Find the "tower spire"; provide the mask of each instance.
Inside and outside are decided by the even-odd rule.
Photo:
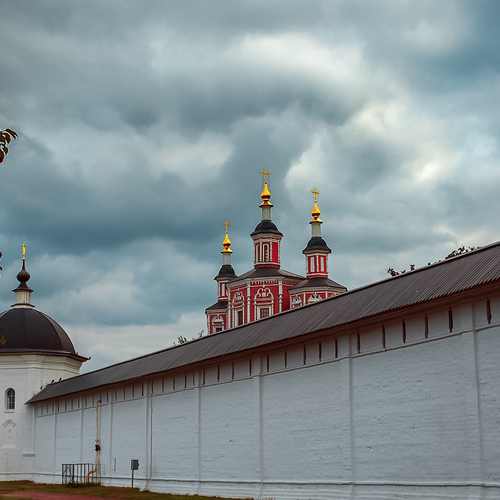
[[[259,173],[262,175],[264,187],[260,196],[262,201],[259,206],[262,211],[262,217],[261,221],[250,235],[254,241],[254,263],[255,267],[267,267],[280,268],[280,241],[283,235],[277,228],[271,219],[271,209],[274,205],[270,202],[271,194],[268,185],[269,178],[272,173],[266,168]]]
[[[228,230],[231,225],[227,219],[222,223],[225,228],[225,237],[223,243],[223,249],[221,252],[223,256],[223,263],[221,268],[218,274],[215,278],[219,285],[218,296],[219,301],[227,300],[227,290],[225,285],[228,281],[236,276],[233,268],[231,264],[231,255],[233,252],[230,247],[231,246],[231,242],[228,234]]]
[[[228,229],[231,225],[227,219],[226,219],[222,226],[225,226],[225,238],[223,242],[223,249],[221,252],[223,255],[223,265],[230,265],[230,254],[234,252],[230,249],[231,243],[231,242],[228,235]]]
[[[321,236],[321,225],[323,222],[320,218],[321,212],[317,205],[318,196],[321,194],[315,186],[310,192],[313,194],[314,206],[311,214],[312,218],[310,222],[311,228],[311,238],[306,248],[303,252],[306,256],[307,262],[307,278],[318,277],[328,277],[327,262],[327,255],[332,252]]]
[[[27,284],[31,277],[29,273],[26,269],[26,244],[24,241],[22,250],[23,262],[21,271],[17,275],[17,279],[20,283],[18,287],[12,291],[16,294],[16,303],[11,307],[22,308],[31,308],[35,307],[31,303],[31,294],[33,291]]]
[[[310,191],[314,198],[314,205],[313,209],[311,213],[312,219],[310,222],[312,229],[312,237],[321,237],[321,227],[322,221],[320,218],[321,212],[318,207],[317,202],[318,197],[321,193],[315,187]]]
[[[268,187],[269,176],[271,176],[271,172],[266,168],[260,172],[263,178],[264,185],[263,190],[260,196],[263,202],[259,205],[262,210],[262,220],[271,220],[271,209],[274,205],[270,202],[271,194]]]
[[[328,254],[332,252],[324,240],[321,235],[321,227],[322,221],[320,218],[321,213],[317,203],[320,193],[315,186],[310,192],[313,196],[314,206],[311,214],[312,218],[310,222],[312,235],[306,247],[303,252],[306,258],[306,279],[297,286],[289,290],[291,301],[291,307],[293,308],[337,295],[346,291],[345,287],[333,281],[328,278]]]
[[[223,263],[219,271],[218,275],[214,278],[217,282],[218,286],[218,298],[217,302],[205,310],[207,318],[207,325],[209,334],[213,334],[228,328],[228,296],[227,283],[237,277],[231,264],[231,255],[233,252],[230,247],[231,243],[228,232],[230,225],[231,225],[227,219],[222,223],[225,228],[225,237],[223,241],[223,249],[221,252],[223,256]]]

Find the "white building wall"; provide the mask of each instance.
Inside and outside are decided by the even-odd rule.
[[[194,369],[108,390],[104,393],[80,395],[72,407],[48,403],[37,405],[36,430],[36,477],[47,479],[47,472],[60,470],[62,460],[94,462],[96,400],[102,400],[99,409],[104,483],[130,485],[130,459],[139,458],[138,485],[155,490],[261,498],[321,500],[335,498],[378,499],[500,499],[500,296],[490,297],[490,318],[485,296],[473,303],[442,304],[418,313],[394,314],[389,318],[333,337],[325,333],[322,338]]]
[[[45,385],[50,382],[78,374],[82,362],[64,356],[37,354],[2,354],[0,358],[0,395],[1,399],[0,414],[0,480],[11,480],[29,478],[35,466],[34,408],[24,404]],[[16,402],[14,410],[7,410],[5,406],[5,394],[8,387],[15,390]],[[45,471],[47,467],[51,467],[55,458],[51,456],[48,462],[41,470]]]
[[[478,406],[480,414],[478,437],[480,448],[480,467],[481,476],[486,481],[500,483],[500,372],[499,368],[500,338],[500,328],[496,327],[482,332],[478,337],[477,347],[478,359],[478,381],[479,397]]]
[[[109,449],[112,459],[111,463],[101,460],[105,467],[104,474],[110,474],[128,483],[131,474],[130,459],[138,459],[141,465],[140,469],[136,473],[137,478],[144,478],[144,472],[146,464],[146,448],[147,444],[146,435],[148,424],[146,420],[146,399],[141,397],[138,399],[113,403],[111,424],[113,432],[106,437],[106,432],[101,429],[101,447],[104,455]],[[95,442],[95,432],[94,441],[87,448],[88,453],[83,457],[85,462],[92,462],[95,458],[94,446]],[[103,405],[100,412],[103,417],[111,412],[111,405]]]

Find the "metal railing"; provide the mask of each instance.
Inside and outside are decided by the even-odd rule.
[[[79,484],[83,485],[88,484],[96,484],[100,483],[101,473],[101,466],[93,463],[80,463],[78,464],[62,464],[62,484],[70,485],[71,484]]]

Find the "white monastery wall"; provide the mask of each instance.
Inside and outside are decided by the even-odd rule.
[[[500,495],[500,295],[479,298],[450,305],[444,302],[409,313],[394,313],[359,329],[347,329],[336,337],[326,332],[310,340],[293,343],[218,363],[199,365],[184,372],[159,376],[130,385],[36,406],[36,480],[60,481],[61,463],[94,462],[95,454],[97,400],[104,484],[130,485],[130,459],[139,459],[140,469],[134,474],[137,485],[159,491],[282,499],[498,499]]]

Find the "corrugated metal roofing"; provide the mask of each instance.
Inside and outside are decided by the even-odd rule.
[[[366,286],[311,305],[289,311],[240,327],[198,339],[194,341],[49,385],[29,402],[40,401],[161,372],[258,347],[325,329],[341,326],[382,313],[407,307],[464,291],[488,283],[500,280],[500,241],[470,253]]]

